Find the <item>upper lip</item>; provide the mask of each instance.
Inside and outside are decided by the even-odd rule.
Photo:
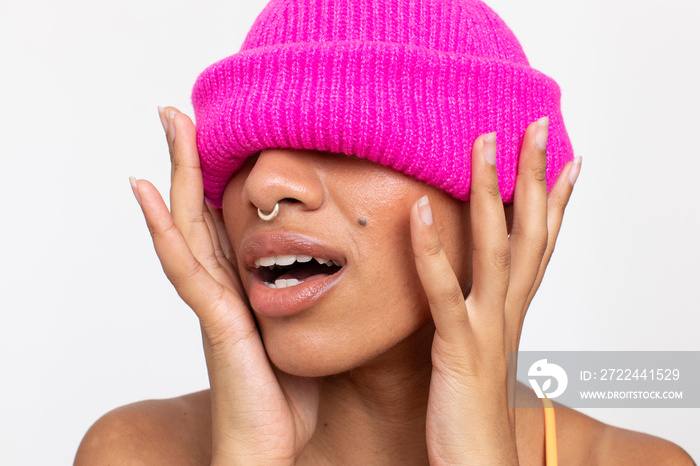
[[[301,254],[337,262],[342,268],[346,263],[346,259],[341,252],[315,238],[295,232],[283,231],[264,233],[257,233],[245,239],[241,245],[242,258],[247,269],[252,270],[256,269],[255,262],[257,258],[281,255]]]

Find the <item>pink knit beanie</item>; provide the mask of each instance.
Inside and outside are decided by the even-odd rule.
[[[530,67],[522,48],[510,29],[487,5],[478,0],[271,0],[255,21],[239,52],[208,67],[197,79],[192,94],[206,201],[220,209],[227,181],[247,158],[269,148],[291,148],[333,152],[366,158],[397,170],[442,189],[458,199],[469,200],[471,146],[479,135],[496,131],[498,140],[497,166],[502,201],[512,202],[520,148],[527,125],[546,115],[550,122],[546,177],[549,192],[564,164],[573,159],[573,152],[560,111],[560,90],[555,81]]]

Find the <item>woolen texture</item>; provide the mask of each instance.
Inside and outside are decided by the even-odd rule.
[[[531,67],[518,41],[506,24],[484,2],[473,0],[272,0],[256,19],[239,52],[208,67],[197,79],[192,94],[206,201],[220,209],[226,183],[247,158],[269,148],[294,148],[348,154],[377,162],[435,186],[462,200],[469,200],[471,146],[479,135],[497,131],[497,165],[502,201],[512,202],[521,143],[528,124],[549,115],[550,126],[547,153],[547,187],[549,192],[564,165],[574,157],[560,110],[560,90],[555,81]]]

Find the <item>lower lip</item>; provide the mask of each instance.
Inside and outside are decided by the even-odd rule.
[[[344,266],[340,271],[332,275],[280,289],[268,287],[256,274],[251,273],[252,277],[249,295],[249,299],[251,306],[256,313],[265,317],[285,317],[299,314],[310,307],[327,293],[339,282],[345,270]]]

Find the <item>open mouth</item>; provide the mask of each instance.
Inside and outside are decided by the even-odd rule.
[[[289,255],[281,255],[262,257],[255,260],[256,274],[259,279],[268,287],[277,289],[290,287],[294,286],[333,275],[337,273],[342,269],[342,265],[336,261],[302,254],[295,255],[290,253]]]

